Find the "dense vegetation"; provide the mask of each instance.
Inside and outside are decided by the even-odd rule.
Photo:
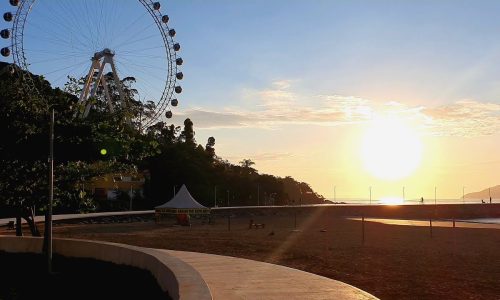
[[[96,96],[93,109],[87,118],[74,117],[76,111],[82,109],[77,103],[82,81],[70,78],[64,90],[57,88],[53,89],[43,77],[34,77],[39,91],[27,92],[19,70],[13,74],[6,72],[7,66],[4,62],[0,67],[0,125],[2,129],[0,148],[0,215],[24,217],[31,224],[33,212],[45,212],[48,195],[48,149],[50,113],[52,107],[55,111],[55,213],[96,211],[106,206],[95,201],[92,195],[80,188],[89,178],[109,173],[122,172],[134,173],[147,171],[144,197],[134,200],[134,208],[149,209],[170,199],[175,185],[178,189],[182,184],[186,184],[193,196],[206,206],[214,206],[216,188],[218,192],[217,206],[258,205],[280,205],[314,203],[323,203],[323,197],[313,192],[308,184],[298,182],[290,177],[282,178],[258,173],[250,159],[244,159],[237,166],[216,155],[216,140],[211,136],[203,146],[196,141],[193,121],[186,119],[182,127],[160,122],[148,127],[142,126],[150,118],[155,108],[153,103],[135,101],[134,77],[123,78],[122,83],[130,100],[127,109],[119,109],[113,115],[107,111],[105,102]],[[116,106],[120,108],[117,91],[110,89]],[[106,155],[101,154],[100,149],[107,149]]]

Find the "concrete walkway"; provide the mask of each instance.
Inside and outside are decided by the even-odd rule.
[[[97,213],[77,214],[67,214],[53,215],[53,220],[56,221],[66,220],[83,219],[99,217],[123,216],[128,216],[150,214],[154,214],[154,210],[147,210],[145,211],[130,211],[108,212]],[[15,222],[15,218],[5,218],[0,220],[0,226],[6,226],[10,220]],[[45,217],[43,216],[35,216],[35,222],[43,222]],[[22,218],[22,224],[27,222]]]
[[[165,252],[184,261],[196,269],[208,285],[214,299],[284,299],[288,300],[295,299],[308,299],[312,300],[321,299],[377,299],[377,298],[359,289],[347,284],[321,276],[282,266],[245,259],[209,254],[179,251],[155,249],[158,251]]]

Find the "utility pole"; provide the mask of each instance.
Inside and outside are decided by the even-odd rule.
[[[436,197],[437,193],[437,188],[436,185],[434,190],[435,200],[435,206],[437,203],[437,195]]]
[[[372,203],[372,188],[370,185],[369,190],[369,202],[371,206]]]
[[[465,205],[465,197],[464,195],[465,191],[464,193],[465,189],[465,186],[463,186],[463,195],[462,200],[463,198],[463,202]]]
[[[49,274],[52,273],[52,224],[53,202],[54,176],[54,146],[53,148],[54,140],[54,127],[55,117],[54,108],[52,108],[50,119],[49,150],[50,173],[49,174],[49,204],[47,217],[48,217],[46,224],[47,224],[47,256],[48,270]]]

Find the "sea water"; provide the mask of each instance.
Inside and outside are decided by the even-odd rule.
[[[500,224],[500,218],[479,218],[475,219],[470,219],[458,220],[458,221],[474,223],[491,224]]]
[[[336,198],[335,200],[332,198],[327,198],[327,200],[337,203],[346,204],[364,205],[371,204],[379,205],[396,204],[401,205],[430,204],[428,205],[435,204],[483,204],[482,199],[429,199],[424,199],[423,204],[421,199],[405,199],[394,197],[392,198],[373,199],[347,198]],[[491,203],[500,203],[500,199],[493,199]],[[488,205],[490,200],[483,199]]]

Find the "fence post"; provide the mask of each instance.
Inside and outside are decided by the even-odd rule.
[[[429,221],[430,227],[430,236],[432,239],[433,235],[432,220],[430,217]]]

